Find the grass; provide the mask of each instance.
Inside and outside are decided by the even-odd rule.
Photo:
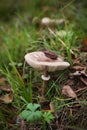
[[[14,63],[9,54],[9,52],[7,52],[7,55],[11,64],[11,67],[9,71],[9,66],[8,68],[5,64],[3,69],[3,66],[0,70],[1,73],[6,76],[7,80],[14,92],[14,96],[15,104],[16,105],[20,107],[21,103],[20,105],[21,96],[22,97],[28,102],[32,102],[32,86],[31,75],[31,71],[29,71],[29,80],[25,85],[24,80],[22,77],[22,76],[17,69]],[[27,89],[26,87],[27,85]]]
[[[29,47],[31,52],[33,48],[34,51],[34,49],[32,45],[31,47],[32,43],[32,39],[31,38],[34,31],[33,40],[35,36],[35,32],[32,27],[32,34],[31,31],[31,27],[22,27],[25,25],[21,25],[21,28],[20,25],[13,24],[12,26],[11,24],[7,26],[3,29],[1,27],[2,36],[2,38],[1,36],[3,43],[2,41],[2,46],[4,50],[5,50],[6,47],[10,53],[11,56],[14,62],[17,61],[15,62],[20,62],[24,60],[24,54],[28,51],[29,51],[28,49]],[[1,57],[3,57],[2,59],[4,59],[4,61],[9,57],[6,57],[6,54],[4,51],[4,54],[5,56],[3,56],[3,52],[1,50],[2,54],[1,52]],[[34,48],[36,46],[35,44]],[[30,34],[29,32],[30,30]],[[10,47],[9,45],[10,43]],[[7,60],[8,62],[8,59]],[[3,61],[2,62],[3,64]]]
[[[78,49],[80,45],[78,47],[79,40],[85,37],[86,28],[85,23],[86,25],[86,18],[85,20],[86,12],[85,10],[85,17],[83,14],[83,7],[81,11],[81,16],[84,17],[84,24],[81,23],[82,27],[79,30],[80,18],[79,20],[80,13],[78,13],[78,11],[76,7],[78,6],[75,1],[63,3],[64,2],[59,2],[60,7],[56,7],[58,1],[54,2],[53,0],[48,2],[45,1],[41,4],[39,0],[37,0],[35,3],[31,1],[31,5],[33,5],[33,8],[30,8],[30,14],[28,13],[23,13],[22,11],[22,14],[19,12],[7,22],[0,22],[0,39],[1,43],[0,52],[0,77],[5,76],[7,81],[14,92],[14,99],[12,103],[10,105],[11,105],[16,108],[17,113],[16,114],[20,113],[21,109],[25,106],[23,101],[31,102],[38,101],[38,96],[40,96],[40,92],[33,90],[36,88],[40,88],[42,82],[40,78],[41,72],[37,72],[30,67],[26,66],[23,66],[24,62],[24,55],[29,52],[36,51],[44,49],[47,49],[52,51],[59,55],[63,56],[65,60],[66,60],[72,65],[73,61],[72,60],[72,55],[77,56]],[[76,102],[72,100],[68,101],[63,100],[64,98],[61,93],[61,85],[67,82],[69,70],[64,70],[66,71],[61,71],[57,73],[51,74],[53,79],[52,79],[47,87],[46,94],[46,99],[51,101],[54,103],[56,111],[59,111],[64,108],[65,109],[69,109],[68,106],[72,104],[75,104]],[[65,17],[67,22],[60,26],[44,27],[39,23],[42,17],[46,17],[44,16],[49,16],[53,18],[58,18]],[[4,111],[2,111],[3,105],[2,103],[0,109],[1,110],[0,115],[0,122],[3,121],[3,122],[7,121],[6,113],[8,115],[9,111],[8,109],[8,112]],[[60,37],[58,36],[58,32],[62,30],[63,30],[67,33],[64,37]],[[84,4],[79,3],[79,8],[84,6]],[[75,20],[72,19],[73,16],[76,16]],[[77,22],[74,21],[79,21],[79,23],[77,27]],[[69,35],[68,31],[72,33]],[[70,121],[71,123],[71,121],[70,117],[68,121]],[[72,125],[74,123],[72,123],[68,125]],[[83,106],[85,106],[84,104],[83,102]],[[9,105],[10,104],[7,104],[8,107]],[[59,10],[59,13],[55,13],[58,12]],[[77,12],[78,14],[75,13]]]

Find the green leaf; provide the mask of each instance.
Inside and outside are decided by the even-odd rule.
[[[45,112],[43,115],[44,121],[47,121],[45,122],[50,123],[51,120],[55,118],[54,117],[51,112]]]
[[[27,121],[30,122],[36,122],[42,118],[42,112],[41,111],[37,111],[35,112],[31,112],[29,116],[27,117]]]
[[[36,111],[35,114],[35,115],[39,120],[42,116],[42,112],[40,111]]]
[[[27,110],[24,110],[20,115],[20,117],[24,119],[24,120],[29,116],[31,112]]]
[[[22,118],[28,122],[36,122],[41,119],[42,119],[42,112],[39,110],[37,109],[41,107],[40,106],[39,104],[35,104],[29,103],[26,108],[27,109],[23,111],[20,115]]]
[[[39,104],[35,104],[34,102],[34,104],[30,103],[27,105],[27,109],[29,109],[31,111],[36,111],[39,107],[40,109],[40,105]]]

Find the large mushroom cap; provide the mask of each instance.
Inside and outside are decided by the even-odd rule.
[[[36,52],[34,52],[26,54],[25,56],[25,60],[28,64],[34,68],[38,69],[39,70],[44,71],[46,68],[48,72],[52,72],[58,70],[63,70],[71,65],[67,62],[64,62],[61,58],[57,57],[55,60],[50,58],[46,56],[44,52],[40,51]]]

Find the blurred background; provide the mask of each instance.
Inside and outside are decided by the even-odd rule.
[[[29,34],[32,33],[32,40],[35,33],[35,27],[37,33],[37,29],[41,29],[40,23],[41,25],[41,19],[44,17],[48,17],[52,19],[59,19],[64,18],[66,19],[68,28],[74,28],[74,33],[79,33],[79,39],[85,39],[86,36],[87,38],[87,0],[60,0],[48,0],[50,1],[45,0],[41,1],[42,0],[0,0],[0,31],[1,45],[3,40],[4,42],[5,38],[5,34],[7,36],[7,34],[8,33],[4,34],[5,32],[9,32],[10,28],[14,30],[12,31],[15,32],[14,26],[16,26],[18,30],[19,25],[21,27],[28,28],[32,27],[31,28],[29,33],[29,29],[28,32]],[[9,43],[10,43],[11,36],[9,36]],[[26,42],[26,38],[24,38],[24,42]],[[7,37],[6,41],[8,40],[8,38]],[[62,27],[62,26],[60,27],[60,26],[56,28]],[[32,30],[33,28],[33,31],[30,31]],[[34,30],[34,34],[33,32]],[[23,35],[24,37],[24,34]]]
[[[7,21],[12,19],[17,13],[21,13],[28,16],[29,17],[33,17],[37,16],[37,15],[41,17],[46,15],[47,16],[56,17],[56,15],[59,16],[57,15],[60,11],[64,11],[63,12],[65,16],[66,17],[71,20],[77,22],[79,22],[79,26],[77,23],[77,26],[81,28],[82,27],[85,32],[87,29],[86,22],[87,24],[87,0],[60,0],[62,1],[58,0],[48,0],[50,1],[45,0],[41,1],[42,0],[0,0],[0,20]],[[54,16],[53,15],[54,13]]]

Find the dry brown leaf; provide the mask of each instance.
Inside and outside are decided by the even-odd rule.
[[[55,112],[54,107],[52,102],[50,102],[49,107],[50,105],[51,112],[55,113],[53,112]]]
[[[0,79],[0,90],[7,92],[9,92],[13,91],[6,80],[6,78],[2,77]]]
[[[48,51],[43,51],[46,56],[51,59],[56,60],[58,56],[52,52],[47,50]]]
[[[8,86],[0,86],[0,90],[8,92],[12,91],[10,87]]]
[[[12,91],[8,94],[2,95],[0,98],[0,100],[7,104],[12,102],[13,100],[13,91]]]
[[[67,97],[76,98],[77,98],[76,94],[75,93],[69,85],[65,85],[62,89],[62,94],[66,95]]]
[[[85,46],[87,46],[87,38],[85,38],[83,43],[84,43]]]
[[[5,84],[6,80],[4,77],[1,77],[0,80],[0,85],[1,85]]]
[[[85,72],[86,68],[87,67],[77,65],[75,66],[73,66],[72,69],[80,71],[84,70]]]

